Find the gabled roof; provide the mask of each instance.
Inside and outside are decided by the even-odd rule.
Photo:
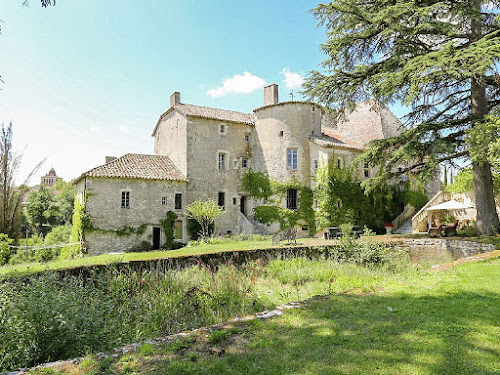
[[[382,139],[397,136],[405,129],[403,125],[397,117],[381,102],[374,100],[369,100],[355,104],[356,105],[353,111],[346,111],[344,120],[334,120],[331,115],[327,113],[322,117],[322,131],[326,134],[345,141],[360,145],[364,145],[375,139]]]
[[[223,122],[244,123],[242,124],[253,125],[254,123],[254,115],[242,112],[227,110],[209,107],[201,106],[190,104],[179,103],[172,107],[171,107],[161,115],[153,131],[152,136],[154,136],[163,117],[171,112],[175,109],[185,116],[196,117],[201,118],[218,120]]]
[[[363,146],[359,144],[347,140],[343,140],[337,137],[332,136],[329,134],[323,134],[319,136],[313,135],[309,137],[312,142],[322,147],[331,148],[331,147],[349,149],[359,150],[363,150]]]
[[[127,154],[110,162],[90,170],[82,175],[73,182],[76,183],[84,177],[98,177],[119,178],[142,179],[159,180],[182,181],[186,181],[186,178],[174,164],[168,156],[160,155]]]
[[[198,117],[210,119],[214,119],[223,121],[250,124],[254,124],[254,119],[252,115],[247,113],[214,108],[181,103],[176,105],[175,108],[179,109],[181,112],[187,116]]]

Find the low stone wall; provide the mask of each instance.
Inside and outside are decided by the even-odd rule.
[[[425,239],[416,239],[404,241],[404,244],[408,246],[409,250],[410,258],[415,261],[428,260],[456,260],[482,253],[489,252],[494,250],[494,245],[475,242],[451,239],[433,239],[427,238]]]
[[[153,260],[135,261],[94,266],[85,266],[73,269],[61,270],[58,271],[61,276],[70,275],[76,275],[85,277],[89,276],[95,272],[105,272],[111,269],[126,272],[131,269],[138,272],[151,271],[180,270],[191,266],[207,267],[215,272],[220,265],[229,264],[242,265],[250,261],[256,261],[266,263],[275,258],[288,259],[302,256],[311,259],[326,259],[332,246],[291,246],[289,247],[279,247],[263,249],[223,252],[158,259]]]

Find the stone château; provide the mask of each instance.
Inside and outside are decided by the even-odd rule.
[[[273,84],[264,88],[264,105],[249,113],[238,112],[183,103],[179,92],[172,93],[169,109],[161,115],[152,133],[154,140],[154,155],[127,154],[118,158],[107,158],[107,163],[82,174],[75,182],[80,199],[86,198],[86,211],[90,217],[92,230],[84,235],[89,254],[132,249],[145,240],[157,248],[165,241],[161,221],[169,210],[176,212],[175,234],[179,241],[188,242],[186,206],[198,199],[215,199],[226,212],[216,223],[218,233],[253,233],[258,225],[251,219],[255,203],[241,188],[241,177],[249,168],[267,173],[270,178],[283,182],[293,179],[313,188],[315,170],[321,165],[333,159],[337,166],[348,166],[363,150],[365,145],[372,140],[396,136],[403,130],[401,122],[384,104],[374,101],[362,102],[340,122],[331,121],[322,106],[312,102],[278,102],[278,85]],[[288,191],[286,200],[283,205],[293,209],[297,207],[298,191]],[[371,172],[369,168],[359,170],[358,180],[368,178]],[[117,231],[128,227],[128,235],[117,235]],[[266,227],[260,225],[260,230],[266,231]]]

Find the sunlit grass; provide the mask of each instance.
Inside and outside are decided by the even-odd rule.
[[[186,247],[176,250],[154,251],[117,254],[106,254],[66,260],[58,260],[45,263],[29,263],[14,265],[7,265],[0,267],[0,276],[13,275],[25,275],[50,270],[58,270],[69,269],[87,266],[94,266],[107,265],[115,263],[124,263],[138,261],[143,261],[172,258],[187,256],[249,250],[263,250],[276,247],[270,240],[246,241],[223,241],[213,244],[201,244],[191,247]],[[307,245],[321,243],[321,240],[310,238],[306,238],[297,240],[297,246]],[[332,243],[324,240],[324,244]]]
[[[157,373],[166,374],[374,374],[500,374],[500,268],[500,259],[486,262],[462,265],[445,272],[422,273],[411,270],[395,275],[351,265],[341,265],[335,271],[337,284],[352,272],[359,281],[349,285],[357,290],[351,293],[336,293],[321,299],[311,300],[305,308],[286,311],[282,317],[266,321],[253,321],[225,333],[225,339],[216,343],[218,356],[213,354],[214,345],[201,335],[190,340],[188,345],[157,347],[156,356],[139,351],[126,355],[126,363],[133,363],[137,374]],[[112,367],[119,373],[126,368],[120,366],[125,360],[113,359]],[[314,264],[309,267],[305,265],[301,275],[313,275]],[[369,293],[360,293],[363,284],[373,290]],[[68,370],[65,374],[84,374]],[[318,281],[310,280],[304,286]]]

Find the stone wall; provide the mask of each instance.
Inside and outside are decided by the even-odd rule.
[[[233,233],[237,232],[238,214],[240,210],[241,196],[247,194],[241,190],[241,176],[252,166],[250,145],[253,126],[244,124],[227,122],[209,119],[189,117],[188,121],[187,142],[188,146],[187,151],[187,205],[198,199],[204,200],[212,199],[218,202],[218,192],[224,193],[225,200],[224,205],[226,213],[216,221],[216,230],[223,234],[229,231]],[[218,160],[219,153],[225,154],[225,169],[219,169]],[[243,168],[242,159],[247,159],[248,165]],[[246,211],[251,214],[251,208],[247,204]],[[220,125],[224,125],[224,134],[220,130]]]
[[[404,242],[409,248],[409,252],[411,259],[416,261],[427,260],[455,260],[482,253],[489,252],[494,250],[494,245],[475,242],[451,239],[427,239],[416,239],[405,241]]]
[[[186,177],[187,173],[187,118],[177,111],[171,111],[162,118],[154,135],[154,151],[156,155],[168,155],[174,163]]]
[[[255,128],[258,136],[255,140],[254,148],[259,148],[261,158],[255,161],[255,169],[267,172],[270,177],[280,182],[296,179],[303,184],[309,184],[311,176],[310,141],[308,135],[321,135],[321,122],[322,110],[318,105],[311,103],[294,103],[288,102],[262,107],[255,110]],[[287,170],[287,152],[288,148],[296,148],[298,152],[298,170]]]
[[[173,211],[183,223],[183,238],[179,240],[187,243],[188,237],[186,231],[186,220],[183,209],[179,209],[175,209],[175,193],[182,193],[184,209],[186,202],[186,182],[116,178],[100,178],[86,177],[77,184],[77,191],[81,194],[85,191],[87,195],[86,211],[90,215],[92,227],[99,230],[86,233],[86,245],[90,254],[98,254],[113,251],[126,251],[138,245],[143,241],[152,241],[152,227],[160,228],[160,245],[166,241],[160,222],[165,216],[168,211]],[[136,228],[146,224],[146,230],[142,235],[118,236],[112,232],[127,226]],[[130,192],[129,208],[121,208],[121,195],[124,190]],[[162,204],[162,197],[166,197],[166,205]]]

